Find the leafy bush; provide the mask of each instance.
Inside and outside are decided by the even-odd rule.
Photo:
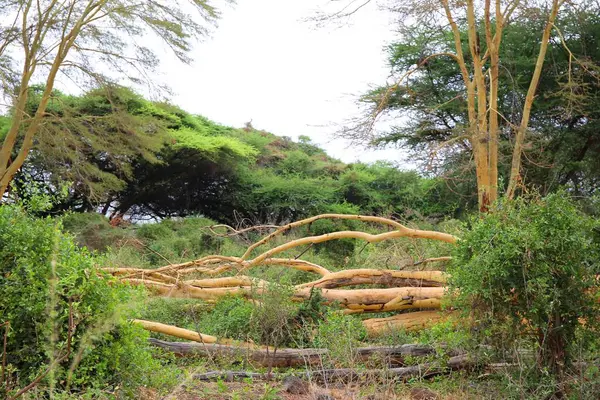
[[[314,343],[316,347],[322,347],[329,350],[329,356],[334,365],[339,366],[352,366],[355,359],[355,350],[359,345],[361,340],[366,339],[366,330],[360,319],[353,316],[344,315],[337,312],[330,311],[318,325],[317,332],[314,339]]]
[[[313,332],[319,322],[324,319],[323,300],[319,290],[314,291],[308,299],[298,305],[290,300],[290,289],[284,286],[272,285],[257,297],[258,302],[254,303],[238,296],[229,296],[219,299],[211,311],[202,315],[194,328],[206,333],[221,337],[246,341],[250,340],[274,346],[301,347],[312,344]],[[154,320],[164,321],[163,317]]]
[[[11,370],[18,373],[12,377],[12,388],[27,384],[54,361],[69,353],[66,358],[52,369],[44,386],[82,390],[96,385],[120,387],[130,392],[138,385],[158,377],[153,371],[160,370],[158,362],[153,360],[145,342],[148,335],[125,321],[136,313],[135,304],[141,300],[143,292],[118,283],[96,269],[94,259],[87,250],[78,248],[71,237],[62,233],[60,223],[51,219],[35,219],[16,206],[1,206],[0,211],[0,313],[2,321],[10,321],[7,349],[7,360]],[[67,351],[68,331],[72,331],[71,352]]]
[[[600,265],[600,255],[598,251],[598,222],[582,214],[564,192],[541,199],[519,200],[512,203],[502,203],[498,212],[471,220],[472,227],[458,244],[450,271],[452,288],[457,289],[459,305],[473,311],[478,332],[494,339],[494,344],[514,345],[519,340],[534,344],[539,364],[550,368],[551,372],[560,372],[571,359],[571,346],[576,343],[577,330],[598,329],[598,283],[596,279]]]

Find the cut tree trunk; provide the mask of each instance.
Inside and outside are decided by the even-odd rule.
[[[348,304],[377,305],[384,305],[393,301],[397,304],[408,306],[412,302],[419,300],[441,299],[444,294],[445,287],[394,287],[396,288],[373,289],[355,289],[351,290],[341,289],[321,289],[321,295],[327,302],[337,302],[344,306]],[[230,287],[202,288],[189,285],[184,282],[177,284],[166,284],[150,280],[129,278],[125,278],[121,280],[136,285],[143,285],[156,294],[164,297],[185,298],[192,298],[206,300],[215,300],[226,295],[239,295],[250,296],[262,293],[265,288],[248,286]],[[296,289],[293,295],[293,300],[302,301],[311,297],[311,288]],[[417,306],[403,308],[421,308]]]
[[[399,287],[397,288],[373,289],[355,289],[351,290],[337,289],[322,289],[321,294],[325,300],[338,302],[342,305],[351,304],[362,304],[366,305],[385,304],[399,297],[409,300],[440,299],[444,296],[444,287]],[[295,291],[294,297],[301,299],[309,299],[311,292],[310,288],[305,288]]]
[[[245,348],[254,349],[266,349],[266,346],[258,346],[253,343],[235,341],[231,339],[220,339],[214,336],[199,333],[195,331],[155,322],[137,319],[133,319],[131,322],[139,325],[149,331],[192,341],[201,343],[201,345],[208,344],[213,344],[234,345],[241,349]]]

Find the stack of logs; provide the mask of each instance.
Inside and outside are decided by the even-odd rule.
[[[408,228],[397,222],[386,218],[356,215],[324,214],[279,227],[261,240],[249,246],[241,257],[213,255],[185,263],[169,265],[154,269],[126,268],[103,268],[123,282],[144,286],[156,295],[168,297],[191,298],[212,302],[225,295],[240,295],[250,298],[259,295],[269,287],[269,282],[245,275],[250,268],[277,265],[320,275],[318,279],[295,286],[292,295],[294,300],[301,301],[310,297],[312,290],[319,289],[325,302],[338,304],[349,314],[359,313],[394,312],[411,311],[384,318],[372,318],[363,321],[369,334],[375,336],[392,329],[402,328],[409,330],[424,328],[440,320],[444,315],[439,311],[441,300],[445,292],[446,275],[440,271],[417,271],[366,269],[354,269],[332,272],[322,266],[296,258],[278,258],[274,256],[300,246],[307,246],[332,240],[351,238],[360,239],[373,243],[402,237],[435,240],[454,243],[459,239],[449,234]],[[290,241],[265,251],[252,258],[251,254],[257,249],[294,228],[307,225],[321,219],[355,220],[388,226],[391,230],[375,235],[358,231],[339,231],[317,236],[310,236]],[[207,335],[193,333],[197,336],[184,335],[186,339],[206,342]],[[423,260],[420,264],[449,261],[449,256]],[[378,288],[340,289],[358,285],[377,285]],[[152,322],[145,321],[141,324],[148,330]],[[178,336],[165,327],[161,332]],[[234,272],[233,276],[217,277],[222,274]],[[200,276],[210,276],[202,279],[190,278]]]

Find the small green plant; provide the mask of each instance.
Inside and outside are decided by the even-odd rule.
[[[227,385],[223,380],[219,379],[216,383],[218,392],[221,393],[225,393],[229,390]]]
[[[344,315],[338,312],[329,311],[325,318],[318,326],[314,341],[315,347],[322,347],[328,349],[329,358],[334,365],[339,366],[353,366],[355,359],[355,350],[366,337],[366,330],[360,319],[353,316]]]
[[[268,383],[264,383],[264,392],[261,398],[261,400],[276,400],[280,398],[279,395],[279,389],[276,387]]]
[[[257,298],[258,301],[255,306],[251,320],[251,327],[255,340],[263,344],[277,348],[289,343],[292,336],[292,327],[290,327],[289,322],[295,315],[297,307],[291,300],[291,288],[273,284],[263,290]]]

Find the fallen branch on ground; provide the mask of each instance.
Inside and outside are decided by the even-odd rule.
[[[266,349],[266,346],[259,346],[252,343],[236,341],[229,339],[220,339],[214,336],[199,333],[195,331],[156,322],[136,319],[130,321],[140,326],[149,331],[163,334],[204,344],[214,344],[233,345],[239,348]]]
[[[155,269],[131,268],[104,268],[104,270],[124,282],[144,286],[156,295],[167,297],[200,299],[206,301],[215,301],[226,295],[241,295],[253,301],[267,290],[272,283],[240,274],[252,268],[276,265],[321,275],[320,279],[295,286],[291,294],[293,301],[303,301],[310,298],[312,290],[319,288],[325,303],[336,303],[346,308],[345,313],[385,312],[415,309],[440,309],[447,279],[442,271],[407,271],[368,269],[364,268],[331,272],[322,266],[300,259],[274,257],[289,250],[340,239],[359,239],[372,243],[399,238],[417,238],[456,243],[457,237],[441,232],[412,229],[390,219],[371,216],[336,214],[322,214],[279,227],[270,227],[276,230],[259,241],[249,246],[241,257],[217,255],[210,255],[192,261],[168,265]],[[340,231],[314,236],[302,237],[276,246],[250,258],[255,250],[292,229],[308,225],[320,219],[352,220],[385,225],[391,230],[377,234],[359,231]],[[403,314],[395,318],[365,320],[365,325],[371,334],[378,334],[385,330],[402,328],[411,330],[429,326],[442,317],[435,312],[427,312]],[[202,274],[216,276],[228,272],[235,272],[236,276],[219,277],[200,279],[190,279],[190,274]],[[436,257],[419,261],[414,265],[448,261],[451,257]],[[338,289],[359,285],[378,285],[374,288]],[[187,337],[201,341],[195,332]]]
[[[259,365],[269,367],[292,367],[308,365],[322,365],[323,357],[328,356],[328,350],[315,348],[299,349],[284,348],[274,351],[256,347],[252,348],[212,343],[202,344],[194,342],[170,342],[152,338],[148,341],[153,345],[169,351],[179,356],[196,355],[211,357],[233,357],[240,356]],[[389,366],[396,366],[405,365],[405,358],[409,356],[413,357],[426,356],[435,353],[435,349],[429,346],[414,344],[407,344],[400,346],[377,346],[357,348],[354,352],[357,360],[364,361],[375,358]]]
[[[473,368],[477,366],[476,360],[471,360],[467,354],[451,357],[443,367],[433,363],[425,363],[413,366],[401,367],[385,369],[374,369],[360,370],[349,368],[308,371],[294,375],[298,377],[313,381],[325,382],[340,381],[344,382],[361,380],[366,379],[370,381],[374,380],[406,380],[410,378],[418,378],[427,379],[456,370],[467,369]],[[268,380],[275,379],[280,380],[290,375],[289,374],[257,373],[245,371],[212,371],[206,373],[193,375],[194,379],[202,381],[234,381],[240,379],[249,378],[261,380]]]

